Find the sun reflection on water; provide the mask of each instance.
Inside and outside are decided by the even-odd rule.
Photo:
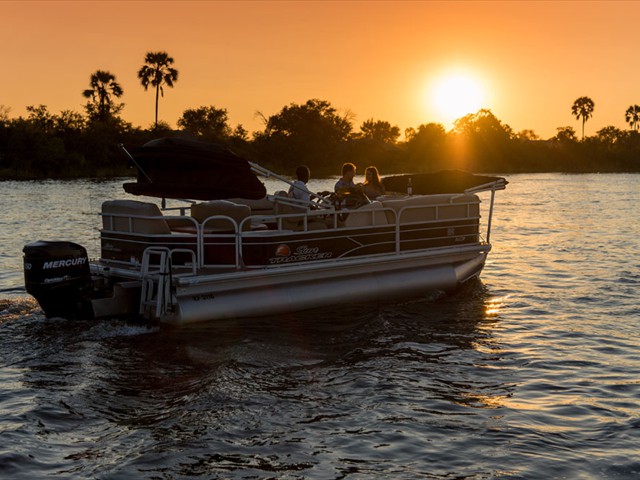
[[[493,318],[498,316],[506,305],[508,299],[510,295],[506,295],[501,297],[496,297],[488,299],[485,303],[485,314],[487,318]]]

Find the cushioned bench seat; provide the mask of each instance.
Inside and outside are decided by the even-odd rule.
[[[373,226],[388,225],[389,221],[385,212],[383,204],[378,201],[373,201],[370,203],[362,206],[355,210],[350,211],[343,222],[343,227],[358,227]]]
[[[247,199],[239,198],[232,198],[227,200],[235,204],[244,205],[248,206],[251,210],[251,215],[273,215],[274,211],[274,203],[266,197],[256,200]]]
[[[149,234],[170,234],[171,230],[157,205],[150,203],[131,200],[110,200],[102,203],[103,223],[104,230]],[[158,217],[156,218],[130,218],[132,217]]]
[[[232,218],[239,227],[242,221],[251,215],[251,210],[250,206],[237,204],[226,200],[213,200],[208,202],[195,203],[191,205],[191,216],[199,223],[203,223],[206,229],[222,231],[234,231],[235,227],[231,221],[222,218],[206,221],[208,217],[217,216],[224,216]],[[243,223],[243,230],[251,230],[250,222]]]
[[[204,223],[208,217],[220,215],[229,217],[235,221],[238,225],[251,214],[250,207],[223,200],[218,200],[193,204],[191,208],[191,217],[165,217],[156,204],[132,200],[111,200],[103,203],[102,207],[103,219],[103,228],[107,230],[146,234],[171,234],[172,232],[192,234],[197,233],[197,223]],[[235,233],[235,226],[229,219],[213,219],[204,224],[204,233]],[[242,230],[259,230],[267,227],[261,224],[253,225],[249,222],[245,222]],[[135,218],[137,217],[156,217],[154,218]]]
[[[235,232],[236,228],[230,220],[223,218],[214,219],[207,221],[208,217],[219,216],[224,216],[233,219],[238,226],[242,226],[242,232],[267,229],[267,226],[263,224],[254,224],[250,221],[243,221],[253,214],[249,205],[239,204],[226,200],[213,200],[211,201],[192,204],[191,209],[191,216],[199,223],[204,224],[204,233],[231,233]]]

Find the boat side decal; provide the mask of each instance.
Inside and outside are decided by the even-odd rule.
[[[275,256],[269,258],[269,264],[280,264],[294,262],[307,261],[322,260],[332,258],[334,252],[321,252],[319,247],[310,247],[306,245],[299,246],[292,252],[289,246],[285,244],[281,244],[276,248]]]

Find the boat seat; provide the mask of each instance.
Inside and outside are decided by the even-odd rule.
[[[282,228],[285,229],[295,231],[304,231],[305,229],[303,214],[308,214],[309,210],[307,207],[288,204],[276,201],[274,210],[276,215],[301,214],[300,216],[294,217],[288,217],[282,218]],[[319,216],[307,216],[307,225],[306,230],[319,230],[328,228],[326,221]],[[278,191],[273,194],[277,197],[289,198],[288,193],[284,191]]]
[[[103,225],[103,229],[107,230],[148,234],[170,234],[171,230],[157,205],[150,203],[133,200],[109,200],[102,203]],[[156,218],[127,218],[129,217],[158,217]]]
[[[196,203],[191,205],[191,216],[199,222],[204,224],[205,233],[212,233],[235,232],[235,227],[229,220],[220,218],[207,221],[207,218],[214,216],[226,216],[232,218],[239,227],[243,220],[251,215],[251,208],[246,205],[242,205],[226,200],[214,200],[206,202]],[[245,222],[242,227],[243,231],[248,231],[252,229],[250,222]]]
[[[246,205],[250,207],[252,215],[265,215],[265,216],[274,214],[274,204],[266,196],[261,199],[256,200],[240,198],[232,198],[227,200],[231,202],[240,205]]]
[[[421,195],[405,197],[398,199],[383,199],[381,202],[384,208],[393,209],[400,218],[401,223],[421,222],[439,220],[452,220],[479,217],[479,206],[480,200],[478,196],[474,194],[440,194],[436,195]],[[395,215],[390,211],[386,212],[389,223],[395,223]],[[404,207],[412,207],[406,209],[401,212]]]
[[[378,201],[373,201],[354,210],[350,211],[345,219],[341,224],[341,226],[348,227],[360,227],[371,226],[388,225],[389,223],[387,216],[384,211],[384,207],[382,203]]]

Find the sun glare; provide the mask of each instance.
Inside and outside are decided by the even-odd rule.
[[[470,113],[474,113],[481,109],[485,100],[483,90],[479,81],[468,75],[464,74],[450,74],[440,78],[434,83],[430,89],[429,102],[439,115],[444,122],[451,123],[458,118]]]

